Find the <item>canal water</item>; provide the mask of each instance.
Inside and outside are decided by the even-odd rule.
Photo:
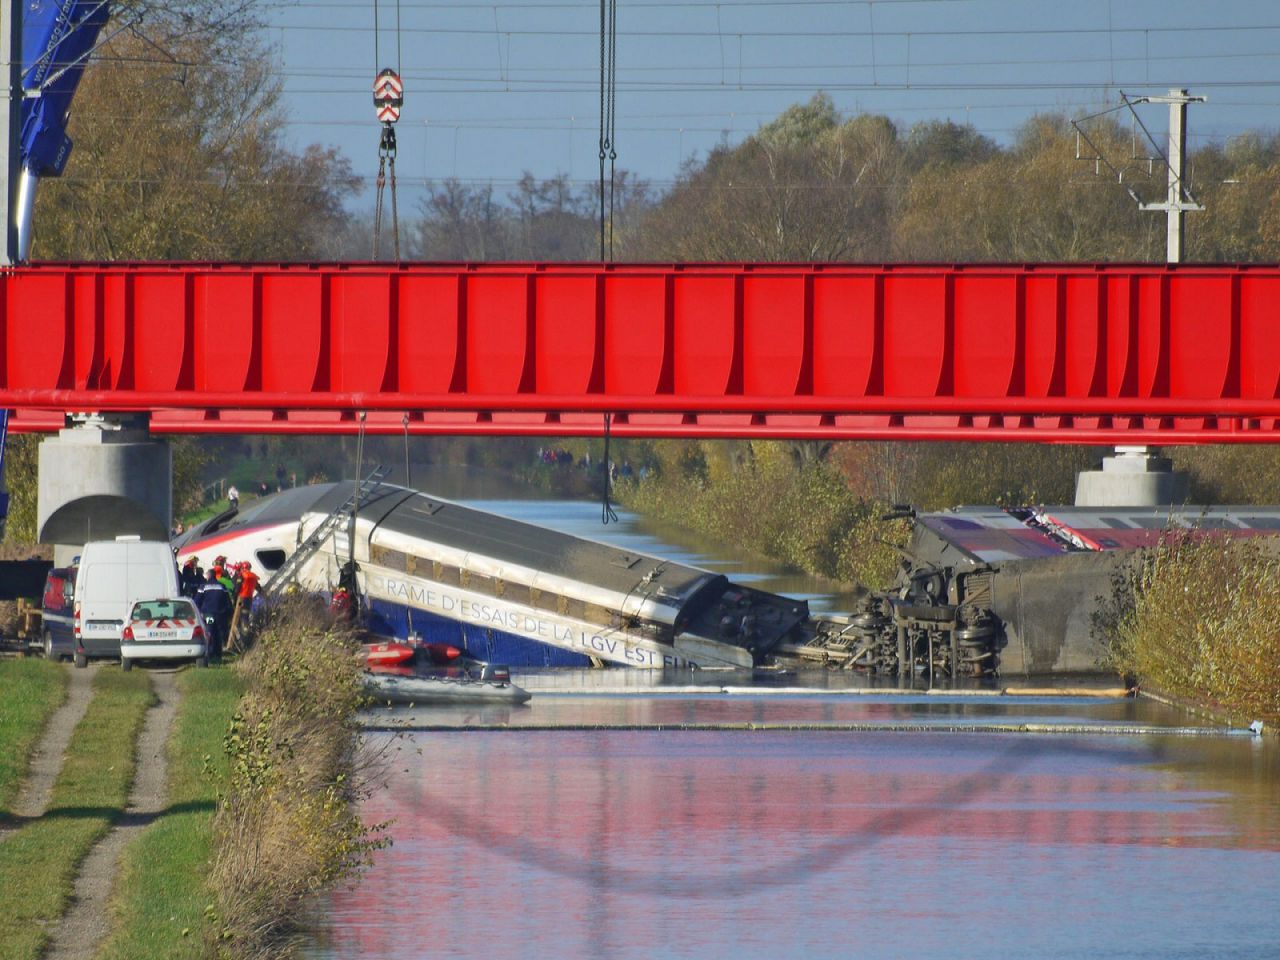
[[[390,821],[393,841],[356,885],[328,898],[311,958],[584,958],[1109,957],[1255,958],[1280,955],[1280,748],[1272,737],[1203,733],[1203,721],[1147,700],[872,692],[845,678],[790,677],[656,688],[629,693],[593,673],[526,678],[539,691],[525,708],[433,708],[369,714],[369,748],[382,758],[385,779],[363,807],[368,822]],[[500,500],[474,504],[710,567],[730,561],[657,539],[624,513],[621,524],[599,527],[599,505]],[[810,602],[842,607],[811,583]],[[1028,723],[1041,733],[1004,732]]]

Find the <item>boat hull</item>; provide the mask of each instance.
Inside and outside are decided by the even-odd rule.
[[[518,705],[528,702],[532,696],[529,692],[514,684],[460,678],[421,676],[403,676],[371,673],[365,676],[366,690],[377,704],[405,705],[490,704]]]

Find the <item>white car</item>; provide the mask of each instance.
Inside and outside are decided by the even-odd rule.
[[[201,667],[208,664],[207,639],[203,619],[193,602],[185,597],[138,601],[134,604],[123,630],[120,644],[122,668],[128,671],[136,660],[169,660],[194,659]]]

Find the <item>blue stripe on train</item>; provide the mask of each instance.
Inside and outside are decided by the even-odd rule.
[[[376,634],[403,639],[414,631],[426,641],[456,646],[468,656],[484,661],[522,667],[590,667],[592,662],[588,656],[486,626],[462,621],[384,600],[370,599],[367,626]]]

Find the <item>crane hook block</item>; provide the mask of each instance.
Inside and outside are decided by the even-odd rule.
[[[385,123],[394,123],[398,121],[403,103],[403,83],[400,75],[390,68],[385,68],[378,74],[373,87],[373,99],[378,121]]]

